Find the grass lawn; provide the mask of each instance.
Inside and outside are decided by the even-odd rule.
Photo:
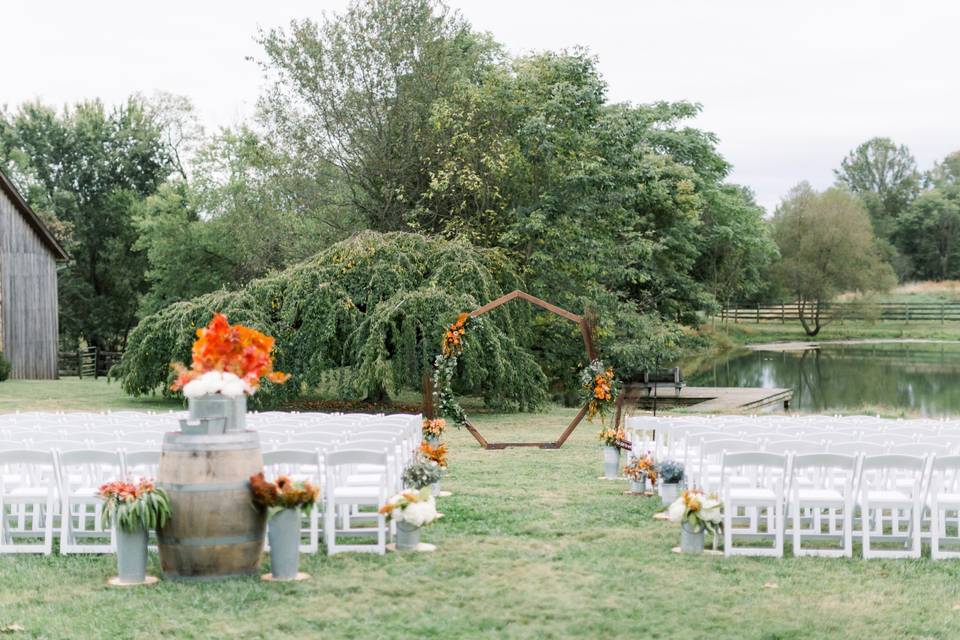
[[[304,556],[302,566],[314,579],[298,584],[266,584],[254,579],[202,584],[161,583],[153,587],[116,590],[104,585],[114,569],[113,557],[0,556],[0,625],[20,624],[25,630],[13,636],[53,638],[316,638],[759,638],[957,638],[960,631],[960,562],[813,559],[732,559],[677,556],[669,550],[679,542],[677,526],[652,520],[658,500],[623,495],[625,482],[600,481],[601,465],[594,425],[584,423],[561,450],[510,449],[491,452],[480,450],[466,432],[450,432],[451,472],[443,485],[455,495],[440,501],[445,518],[424,532],[424,539],[440,546],[436,554],[371,556],[366,555]],[[550,440],[560,433],[574,411],[555,409],[538,415],[477,415],[477,425],[489,440]],[[35,390],[24,400],[24,407],[59,409],[55,401],[43,407],[43,392]],[[131,406],[92,383],[87,383],[101,395],[107,407]],[[6,382],[0,386],[5,408],[17,406]],[[32,383],[54,389],[62,383]],[[149,570],[160,571],[155,555]]]
[[[760,323],[728,323],[724,325],[718,321],[714,324],[705,324],[701,331],[719,341],[727,341],[737,344],[749,344],[788,341],[816,342],[838,340],[876,338],[883,339],[926,339],[960,341],[960,323],[920,322],[887,322],[847,321],[827,324],[816,337],[808,337],[799,322],[788,322],[784,324],[768,322]]]

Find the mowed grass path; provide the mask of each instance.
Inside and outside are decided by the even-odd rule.
[[[104,584],[114,570],[113,557],[0,556],[0,627],[16,622],[26,629],[14,637],[73,638],[585,638],[960,638],[960,562],[812,559],[732,559],[678,556],[669,551],[679,540],[676,526],[650,519],[659,506],[656,499],[624,496],[625,483],[596,480],[601,466],[594,425],[584,423],[563,448],[554,452],[532,449],[480,450],[466,432],[450,432],[451,471],[443,486],[455,494],[439,502],[445,518],[424,532],[424,540],[439,545],[434,554],[305,556],[301,565],[314,579],[298,584],[265,584],[255,579],[199,584],[165,582],[149,588],[111,589]],[[556,409],[540,415],[476,415],[476,422],[488,439],[547,440],[559,435],[573,411]],[[153,556],[149,571],[159,573],[158,559]]]

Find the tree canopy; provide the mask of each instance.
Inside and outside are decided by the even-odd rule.
[[[817,194],[808,183],[802,183],[789,192],[773,216],[773,236],[778,245],[781,257],[775,271],[781,286],[795,298],[800,306],[800,320],[807,334],[814,337],[827,322],[823,315],[824,306],[838,294],[847,291],[873,291],[887,289],[895,283],[895,276],[890,266],[883,259],[866,209],[856,196],[838,186]]]

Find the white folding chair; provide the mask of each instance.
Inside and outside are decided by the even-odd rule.
[[[55,457],[53,451],[17,450],[0,451],[0,553],[40,553],[48,555],[52,552],[54,532],[54,518],[56,513],[57,477]]]
[[[323,475],[321,456],[317,451],[287,450],[276,450],[263,453],[263,462],[267,477],[271,480],[282,474],[296,481],[306,481],[318,487],[322,486],[321,479]],[[319,548],[320,520],[320,505],[314,504],[307,515],[302,516],[300,552],[305,553],[316,553]],[[301,541],[305,535],[308,542]]]
[[[955,558],[960,558],[960,494],[960,454],[934,458],[931,467],[931,479],[929,485],[930,525],[930,538],[931,558],[935,560]],[[946,543],[951,548],[943,548]]]
[[[376,465],[387,468],[387,456],[386,452],[357,449],[343,449],[326,453],[324,458],[325,476],[324,535],[328,555],[344,552],[371,552],[381,554],[385,553],[387,530],[385,517],[377,512],[373,526],[361,527],[337,527],[335,515],[342,508],[349,512],[352,507],[373,507],[377,509],[385,503],[388,497],[386,482],[382,481],[375,485],[345,485],[345,479],[355,465]],[[341,535],[354,536],[376,536],[376,542],[372,544],[339,544],[336,539]]]
[[[61,501],[60,553],[64,555],[72,553],[112,553],[115,548],[114,531],[102,528],[101,521],[103,502],[99,495],[99,487],[106,482],[122,479],[124,475],[121,454],[116,451],[94,450],[79,450],[60,453],[57,462]]]
[[[861,509],[863,558],[919,558],[921,554],[921,515],[923,508],[922,491],[927,459],[921,457],[892,454],[865,456],[861,463],[859,486],[859,505]],[[906,545],[899,549],[879,549],[875,544],[884,542],[902,542]],[[905,522],[907,529],[902,529]]]
[[[721,476],[724,528],[724,552],[726,556],[746,555],[783,557],[784,519],[783,515],[785,486],[787,478],[787,459],[784,455],[761,452],[725,453],[722,464]],[[746,538],[750,540],[773,539],[773,547],[735,546],[735,538]],[[749,521],[747,527],[739,526],[743,519],[739,514],[741,508],[747,511],[756,510],[756,515],[747,516]],[[751,480],[749,486],[735,485],[728,480],[734,476]],[[760,524],[765,522],[765,530],[760,531]]]
[[[790,500],[789,509],[792,520],[793,554],[799,556],[852,557],[854,497],[854,483],[857,466],[857,457],[848,455],[819,453],[794,455],[791,465]],[[839,540],[841,544],[839,549],[806,548],[801,545],[804,540]]]

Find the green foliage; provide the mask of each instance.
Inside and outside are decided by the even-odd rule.
[[[171,510],[168,496],[163,489],[150,485],[150,489],[145,489],[142,483],[136,496],[126,499],[113,493],[104,497],[104,504],[101,514],[102,525],[105,529],[115,526],[126,532],[134,532],[140,530],[153,530],[164,526],[171,516]],[[129,485],[128,489],[135,489],[134,485]]]
[[[9,378],[11,371],[11,365],[9,361],[1,351],[0,353],[0,382],[5,381]]]
[[[838,181],[862,198],[879,237],[886,239],[890,237],[897,219],[907,208],[917,195],[920,187],[920,175],[916,167],[916,162],[906,146],[896,144],[888,138],[877,138],[868,140],[849,153],[843,160],[840,169],[834,171]]]
[[[259,104],[274,137],[293,156],[314,164],[318,162],[338,168],[348,185],[345,201],[362,213],[371,227],[380,230],[402,229],[405,212],[426,187],[426,177],[418,163],[425,144],[420,134],[427,129],[435,102],[462,82],[474,82],[501,51],[486,35],[478,34],[455,12],[435,0],[369,0],[351,2],[343,13],[332,15],[319,25],[311,20],[293,21],[287,30],[276,29],[261,33],[260,40],[267,56],[262,65],[274,84]]]
[[[293,379],[284,386],[267,385],[252,398],[261,404],[295,396],[303,390],[334,379],[343,395],[381,399],[402,389],[419,389],[424,374],[429,374],[444,331],[460,311],[470,310],[521,285],[510,264],[499,251],[476,248],[466,243],[412,234],[362,232],[272,277],[256,280],[238,291],[213,293],[172,305],[144,319],[131,335],[128,350],[115,371],[127,393],[139,395],[160,391],[169,396],[170,361],[187,361],[196,328],[204,325],[215,310],[225,312],[233,323],[246,324],[277,338],[276,368],[293,375]],[[520,305],[491,312],[470,339],[475,348],[466,351],[457,363],[456,392],[481,396],[490,406],[532,409],[542,404],[545,385],[543,374],[529,350],[531,336],[523,320],[529,311]]]
[[[225,130],[203,142],[191,163],[191,179],[169,182],[140,206],[136,222],[139,235],[135,248],[144,250],[149,264],[145,275],[150,288],[142,304],[143,313],[150,313],[176,301],[187,299],[226,286],[235,287],[308,257],[359,228],[354,216],[330,209],[325,198],[337,190],[328,178],[305,179],[282,154],[251,130],[242,127],[236,131]]]
[[[154,192],[174,167],[152,108],[140,99],[133,98],[110,111],[99,102],[84,102],[60,112],[38,103],[25,103],[14,113],[0,112],[0,163],[14,167],[29,203],[48,218],[56,218],[60,236],[73,259],[59,276],[61,336],[74,343],[81,338],[92,345],[110,349],[121,347],[134,324],[140,294],[144,289],[145,257],[133,248],[137,237],[132,214],[142,199]]]
[[[927,188],[897,220],[894,239],[903,252],[911,257],[912,269],[909,275],[919,279],[950,279],[960,276],[960,151],[947,156],[942,163],[937,163],[926,177]]]
[[[262,106],[274,136],[290,141],[290,154],[317,165],[316,155],[339,169],[353,205],[376,230],[411,229],[507,250],[532,293],[572,309],[601,289],[634,302],[639,311],[696,323],[696,311],[712,307],[716,296],[731,299],[753,295],[763,280],[759,275],[776,253],[762,225],[760,210],[743,190],[723,184],[730,167],[716,151],[716,137],[682,124],[700,111],[694,104],[610,105],[594,59],[581,51],[538,54],[511,59],[442,4],[426,0],[369,0],[352,2],[345,12],[318,25],[306,20],[261,36],[268,57],[262,65],[275,81]],[[543,360],[552,379],[576,369],[576,356],[550,354]],[[541,328],[553,337],[569,330],[548,322]]]
[[[821,306],[843,291],[882,291],[890,288],[895,282],[893,270],[883,259],[866,210],[859,200],[848,191],[835,187],[818,194],[806,183],[802,183],[791,191],[778,208],[773,219],[773,235],[780,249],[781,259],[777,266],[776,274],[784,290],[794,296],[800,305],[800,321],[809,336],[816,335],[825,323],[821,318]]]

